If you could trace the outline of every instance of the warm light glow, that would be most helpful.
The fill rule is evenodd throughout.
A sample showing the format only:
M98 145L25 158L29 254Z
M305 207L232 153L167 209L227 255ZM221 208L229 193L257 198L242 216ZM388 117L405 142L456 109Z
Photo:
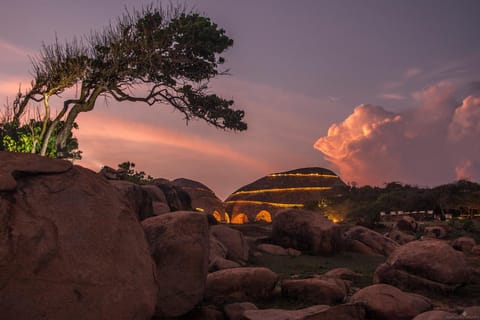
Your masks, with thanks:
M265 202L261 201L243 200L234 200L225 202L227 204L253 204L260 205L264 204L265 205L269 205L275 207L287 208L302 207L305 205L301 204L287 204L283 203Z
M214 212L213 210L213 215L215 219L219 222L223 221L222 220L221 214L216 210Z
M272 218L270 213L266 210L262 210L256 215L255 220L255 221L259 221L272 222Z
M228 225L230 222L230 218L228 213L226 211L225 214L225 221Z
M195 208L195 210L200 212L204 212L204 209L202 208L197 208L199 207Z
M299 191L320 191L329 190L332 188L330 187L292 187L288 188L279 188L265 189L257 190L239 191L233 194L232 196L244 194L249 194L270 193L278 192Z
M338 178L338 176L330 174L309 173L308 174L302 173L301 173L280 173L276 174L271 174L267 176L270 177L314 177L333 178Z
M239 213L232 217L231 222L233 224L242 224L250 222L246 214L242 213Z
M327 218L334 223L338 223L343 221L344 220L342 214L340 213L332 213L334 214L329 214L328 213Z

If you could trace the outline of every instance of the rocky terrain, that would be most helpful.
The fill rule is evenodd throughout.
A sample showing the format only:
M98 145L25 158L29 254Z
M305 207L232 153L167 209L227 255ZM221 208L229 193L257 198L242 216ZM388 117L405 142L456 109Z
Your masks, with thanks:
M362 319L480 319L480 247L472 237L448 239L448 230L427 229L419 238L417 223L409 218L399 221L387 235L359 226L335 224L316 212L297 209L286 209L277 213L272 224L259 226L218 224L216 220L204 212L193 211L192 200L181 187L184 183L173 183L159 178L150 185L138 185L118 179L115 172L107 170L97 173L66 161L46 159L34 155L0 152L0 318L5 320L116 319L134 320L165 319L285 320ZM310 267L299 263L295 270L281 272L258 262L277 258L282 267L302 261L324 259L331 261L344 256L351 257L348 268L312 268L303 274L300 269ZM372 269L356 267L363 258L378 261Z

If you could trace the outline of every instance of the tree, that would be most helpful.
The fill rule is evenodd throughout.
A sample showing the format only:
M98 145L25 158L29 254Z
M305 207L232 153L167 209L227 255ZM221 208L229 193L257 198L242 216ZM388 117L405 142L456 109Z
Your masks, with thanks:
M187 122L193 119L201 119L217 128L241 131L248 129L243 121L244 111L232 109L234 101L225 99L209 91L209 81L213 78L228 72L219 70L219 66L226 61L220 55L234 43L226 34L224 30L220 28L208 18L194 12L187 12L183 7L173 7L165 8L151 5L140 10L128 11L120 18L102 31L93 33L81 40L75 40L62 44L57 41L50 45L43 45L39 55L32 59L33 77L30 90L18 94L13 104L14 114L11 121L12 127L19 129L27 111L35 101L43 105L41 128L36 136L39 147L38 153L45 156L49 151L49 140L55 136L55 150L58 157L65 157L69 138L77 116L81 113L93 110L99 98L103 97L120 102L142 102L149 105L166 104L181 112ZM57 97L69 90L76 91L75 97L63 98L55 116L52 111L51 98ZM35 154L38 148L30 148Z
M118 164L118 169L117 171L123 180L125 180L138 184L149 184L153 181L153 177L149 175L148 175L143 171L137 171L133 168L135 168L135 163L128 161Z

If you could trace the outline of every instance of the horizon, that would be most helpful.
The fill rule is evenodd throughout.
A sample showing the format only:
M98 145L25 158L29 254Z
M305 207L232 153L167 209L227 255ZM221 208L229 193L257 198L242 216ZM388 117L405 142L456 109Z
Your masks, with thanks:
M231 69L232 76L215 78L211 90L235 101L235 107L245 110L249 129L244 133L233 133L215 129L202 122L193 121L186 126L179 113L167 106L149 107L138 104L99 101L94 110L78 116L79 130L73 130L84 158L76 163L97 171L105 165L115 168L120 162L129 161L136 163L136 169L156 177L170 179L185 178L201 182L213 190L221 200L236 190L268 174L308 167L320 167L332 170L345 182L379 186L389 181L429 187L450 183L463 178L480 181L480 148L476 147L480 136L480 44L476 40L476 30L480 29L480 2L472 0L459 2L454 0L390 3L379 1L303 1L301 5L287 1L235 1L205 0L197 2L191 0L184 3L211 18L234 40L234 46L227 51L225 68ZM94 30L100 30L123 13L125 7L132 8L128 1L99 0L70 3L54 0L45 5L26 3L0 4L0 29L9 31L0 35L0 101L14 97L20 83L28 87L30 65L29 56L34 56L43 44L83 36ZM151 1L138 1L137 8ZM91 10L93 2L97 10Z

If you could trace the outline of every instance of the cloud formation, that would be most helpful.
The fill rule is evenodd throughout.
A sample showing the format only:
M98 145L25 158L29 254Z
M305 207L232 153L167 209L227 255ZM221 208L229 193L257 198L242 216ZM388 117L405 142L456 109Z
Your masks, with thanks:
M452 83L442 82L414 94L416 106L401 113L393 113L380 106L364 105L357 106L352 113L340 123L331 125L326 136L319 138L314 145L337 169L344 180L377 185L390 181L397 181L422 185L434 185L450 182L456 179L465 178L480 180L480 148L477 141L480 136L480 97L468 96L460 102L455 101L456 91Z

